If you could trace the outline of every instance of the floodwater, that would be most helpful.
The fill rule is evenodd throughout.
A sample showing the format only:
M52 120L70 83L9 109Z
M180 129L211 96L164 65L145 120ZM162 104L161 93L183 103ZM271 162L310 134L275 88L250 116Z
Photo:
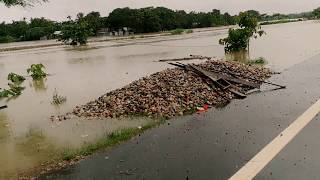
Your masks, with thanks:
M0 99L0 105L7 104L8 108L0 111L0 179L15 171L27 169L55 156L58 150L68 147L78 147L84 143L91 142L104 135L118 129L129 127L137 127L148 123L150 119L137 118L133 119L91 120L73 119L61 122L52 122L49 116L63 114L71 111L75 106L83 104L100 96L107 92L123 86L142 77L170 67L165 63L154 62L161 59L185 57L191 54L224 58L224 48L218 44L218 40L226 36L227 29L213 29L209 31L196 32L188 35L155 37L146 39L136 39L90 43L86 48L75 48L62 46L32 49L0 53L0 88L6 88L6 78L8 73L13 72L27 76L26 69L33 63L43 63L46 67L46 72L51 75L42 81L34 81L29 77L23 84L26 88L21 96L11 99ZM293 23L264 26L267 35L251 42L250 58L264 57L268 62L268 66L277 71L282 71L319 53L320 47L316 45L320 40L318 33L320 29L320 23L315 21ZM67 102L58 107L51 104L52 98L55 91L60 95L67 97Z

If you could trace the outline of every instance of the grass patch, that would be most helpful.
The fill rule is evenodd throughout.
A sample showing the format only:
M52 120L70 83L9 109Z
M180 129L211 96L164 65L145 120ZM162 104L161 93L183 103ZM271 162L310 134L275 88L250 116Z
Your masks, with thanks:
M187 34L193 33L193 30L191 29L189 29L184 32Z
M64 160L68 161L73 159L77 157L78 156L87 156L91 155L100 150L120 144L120 143L130 139L133 137L138 135L146 130L150 129L159 125L165 122L165 119L160 119L160 120L153 122L149 123L146 125L140 128L133 128L123 129L112 133L98 140L97 142L85 145L81 148L76 150L74 149L65 149L62 153L62 160Z
M56 105L60 105L66 102L67 98L64 96L59 95L57 91L55 90L52 100L51 104Z
M252 60L249 60L247 64L254 65L266 65L267 64L267 60L264 58L262 57L257 58Z
M177 29L170 31L170 34L173 35L179 35L185 32L185 30L183 29Z
M303 20L298 19L292 20L294 19L283 19L285 20L273 21L268 21L260 23L260 25L268 25L277 24L288 23L301 21Z

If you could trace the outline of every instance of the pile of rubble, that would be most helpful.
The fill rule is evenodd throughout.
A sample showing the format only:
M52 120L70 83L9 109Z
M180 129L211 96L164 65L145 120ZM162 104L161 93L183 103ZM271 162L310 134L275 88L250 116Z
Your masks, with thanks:
M168 118L179 115L195 112L198 107L208 106L213 107L224 105L231 101L236 96L231 92L208 84L207 80L195 73L182 68L175 68L162 71L136 81L122 88L110 92L100 97L96 100L75 108L73 112L76 116L83 117L104 117L111 118L134 115L142 115L152 117L164 117ZM225 61L208 60L207 62L194 65L207 71L216 72L220 72L224 74L232 73L243 80L254 83L262 84L262 81L270 77L272 73L268 69L261 67L245 65L240 63ZM233 83L233 87L242 94L253 88L243 84L239 84Z

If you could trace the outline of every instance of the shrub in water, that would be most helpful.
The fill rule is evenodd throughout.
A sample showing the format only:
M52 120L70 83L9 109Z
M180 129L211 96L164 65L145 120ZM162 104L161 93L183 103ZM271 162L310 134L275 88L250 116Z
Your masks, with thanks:
M30 68L27 69L28 74L30 74L33 79L36 80L41 79L47 76L47 74L42 70L46 67L42 64L32 64Z

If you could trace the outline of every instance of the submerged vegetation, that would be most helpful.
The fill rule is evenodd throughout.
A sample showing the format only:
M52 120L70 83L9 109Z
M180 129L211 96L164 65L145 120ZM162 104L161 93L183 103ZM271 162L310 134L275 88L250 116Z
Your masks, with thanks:
M7 79L12 82L15 83L21 83L26 80L25 79L23 76L13 73L10 73L9 72L8 77Z
M3 98L12 96L17 96L21 95L22 91L26 88L19 85L26 79L22 76L14 73L9 73L7 78L10 82L8 83L9 89L4 89L0 90L0 98Z
M29 73L34 80L38 80L46 77L48 75L42 70L46 67L42 64L32 64L30 68L27 69L28 75Z
M262 57L260 57L255 59L249 60L247 64L256 65L266 65L267 64L267 60L264 58Z
M52 103L54 105L60 105L66 102L67 98L64 96L59 95L57 91L55 90L52 100L51 104Z
M0 87L0 98L12 97L21 95L23 90L26 88L20 85L26 80L25 77L22 76L12 72L8 74L7 79L9 81L8 86L10 88L5 89L1 89ZM30 68L27 69L28 74L31 74L31 77L35 80L40 80L47 76L47 74L43 71L44 65L40 64L32 64Z
M10 83L8 84L9 88L10 89L1 89L0 92L0 98L12 97L21 95L23 90L26 88L21 86L18 84Z

